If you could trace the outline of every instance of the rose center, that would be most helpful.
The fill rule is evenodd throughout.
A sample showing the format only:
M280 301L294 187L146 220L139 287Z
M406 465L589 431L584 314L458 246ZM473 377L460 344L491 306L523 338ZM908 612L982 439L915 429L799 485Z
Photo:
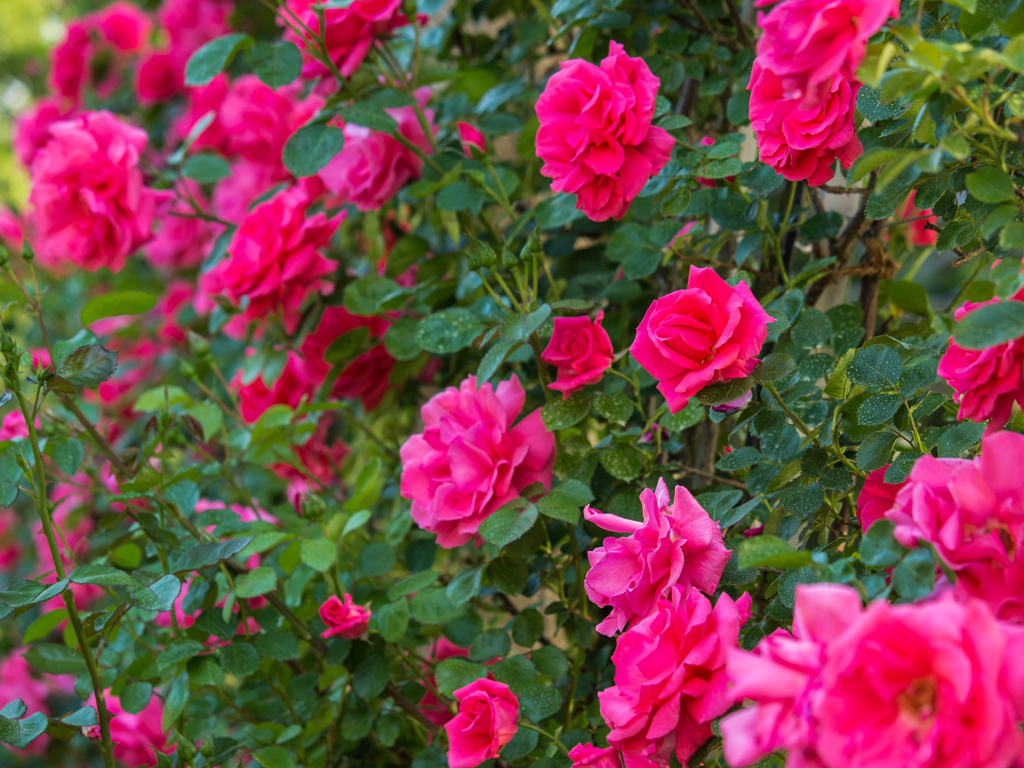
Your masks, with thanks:
M913 738L917 741L922 738L934 723L936 712L937 687L934 678L930 676L925 678L919 678L911 682L907 689L896 697L897 704L903 720L910 724L914 731Z

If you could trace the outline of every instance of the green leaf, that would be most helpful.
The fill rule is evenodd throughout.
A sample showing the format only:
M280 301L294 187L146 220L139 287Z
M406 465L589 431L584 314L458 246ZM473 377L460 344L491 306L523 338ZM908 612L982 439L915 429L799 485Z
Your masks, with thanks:
M180 591L181 585L179 581L175 576L167 574L148 585L140 585L131 591L131 597L140 608L151 611L164 612L170 611Z
M811 552L804 550L797 551L787 542L774 536L763 534L743 541L738 548L738 566L740 570L751 568L770 567L786 569L803 567L812 564Z
M764 461L764 457L759 450L751 446L744 446L727 453L715 464L716 468L722 471L729 472L745 468Z
M847 370L847 376L853 383L870 387L897 387L902 370L902 364L896 351L884 344L877 344L861 350L857 352ZM1024 304L1020 307L1024 311Z
M566 673L568 669L568 662L564 652L560 649L554 646L542 646L544 647L531 652L530 657L536 668L539 673L551 677L557 677Z
M48 724L47 715L41 712L36 712L28 717L18 720L0 717L0 741L19 749L25 749L33 741L45 732Z
M142 314L156 307L157 296L139 291L125 291L95 297L86 303L79 314L82 325L87 327L98 320L110 317Z
M104 586L128 586L135 585L136 581L127 573L119 569L98 564L87 564L79 567L69 575L70 582L77 584L94 584Z
M328 571L337 559L337 544L329 539L322 538L311 540L303 540L300 545L300 558L303 563L314 570L322 573Z
M484 662L498 658L503 658L511 651L511 641L507 632L493 629L481 633L475 638L470 649L469 657L471 661Z
M322 123L312 123L297 130L287 141L283 148L282 159L287 169L298 178L313 176L327 165L344 148L344 135L342 129Z
M486 574L493 587L503 594L512 595L519 594L525 589L529 576L529 570L524 560L516 555L506 553L500 557L491 561L487 567Z
M175 573L197 570L213 566L230 558L242 551L253 541L254 537L249 536L229 540L218 543L211 543L198 545L182 553L172 564L170 570Z
M893 537L894 524L886 519L880 519L873 523L869 529L863 534L859 550L862 562L866 565L875 568L886 568L898 563L905 549Z
M471 210L474 214L479 212L487 199L486 192L464 181L455 181L442 189L437 196L437 205L439 209L446 211L456 211Z
M967 187L972 196L981 202L990 204L1015 201L1015 195L1013 183L1009 175L1004 171L993 166L984 166L968 174L965 179Z
M935 564L931 552L928 548L922 547L910 551L894 569L892 573L892 582L894 590L905 600L914 600L922 598L928 595L933 591L936 574Z
M824 504L824 491L818 483L813 483L805 487L789 487L779 492L782 507L791 515L801 519L809 517Z
M503 338L513 341L524 341L535 331L540 328L551 313L551 306L544 304L537 309L529 313L508 315L501 323L501 334Z
M396 557L394 549L385 542L371 542L361 548L357 557L357 568L359 577L380 576L388 572L395 563Z
M696 394L696 399L703 405L710 407L722 405L732 402L747 394L752 389L754 382L750 376L721 382L705 387Z
M888 424L903 403L902 397L895 394L879 394L871 397L862 402L857 411L857 419L859 424L865 426Z
M460 616L463 612L463 607L453 605L447 595L444 587L431 587L420 592L413 597L410 603L410 610L413 617L421 623L431 625L444 624Z
M961 346L970 349L984 349L1002 344L1024 336L1024 302L1007 301L976 308L967 314L955 327L955 342Z
M630 445L621 443L612 448L598 453L600 462L606 471L616 479L628 482L638 477L643 470L644 458L643 454Z
M358 102L339 111L339 115L345 122L365 127L369 129L394 136L398 130L398 123L381 107L363 102Z
M377 697L387 685L390 679L390 665L385 655L381 654L373 654L362 661L355 671L353 677L353 686L358 694L364 699L368 700Z
M523 536L533 525L537 518L538 512L537 506L521 498L517 498L502 506L483 521L479 528L479 534L484 540L501 548Z
M122 690L119 699L120 704L125 711L130 714L138 714L148 705L151 699L153 691L153 687L149 682L134 681L128 683Z
M189 157L182 166L181 174L185 178L193 180L201 184L212 184L231 176L231 170L229 164L220 156L207 153L200 153ZM137 314L135 313L121 313L125 314Z
M857 452L857 468L869 472L880 468L889 462L897 437L896 435L888 432L880 432L870 435L859 445Z
M24 653L24 657L33 668L48 674L80 674L86 672L86 666L81 654L63 644L37 643Z
M267 566L261 566L236 579L235 586L235 593L239 598L248 599L260 596L276 589L277 585L277 577L275 571Z
M542 411L542 419L547 429L553 432L569 428L583 420L590 413L591 401L581 393L576 393L567 400L554 399L543 406Z
M61 623L67 621L69 615L66 609L61 608L42 615L31 624L26 630L22 638L23 643L28 644L45 638Z
M288 661L297 660L300 655L300 648L298 639L287 629L274 628L263 632L255 638L254 645L261 657L279 661Z
M254 646L247 642L238 641L218 648L218 655L225 671L237 677L245 677L254 673L259 669L260 657Z
M522 611L515 616L512 627L512 636L517 644L526 648L530 648L539 641L543 634L544 628L544 619L537 610L531 608Z
M796 369L796 364L791 356L779 353L772 353L765 357L753 371L752 378L759 383L771 383L785 378Z
M540 722L558 712L562 705L562 697L558 690L549 685L536 684L525 689L518 696L522 713L529 719L535 722Z
M566 522L572 525L576 525L580 517L580 507L572 497L558 490L554 490L546 496L540 499L536 503L537 508L540 513L548 517Z
M106 349L99 345L88 345L77 348L65 357L56 370L56 374L75 386L87 386L96 385L105 381L113 374L117 367L117 353Z
M483 577L484 565L480 564L464 569L451 580L446 588L446 594L453 605L458 606L463 605L476 596L479 591Z
M387 593L388 600L394 601L401 597L421 590L432 585L441 576L438 572L431 570L425 570L403 579L390 587Z
M510 352L521 344L520 342L502 339L496 342L490 347L482 359L478 367L476 374L477 381L481 383L488 381L498 369Z
M47 443L44 453L49 456L63 473L70 477L74 476L84 457L84 446L79 440L71 439L65 439Z
M206 85L220 72L229 65L237 53L252 46L254 41L250 36L243 34L229 34L215 39L202 46L190 56L186 65L185 84L192 87Z
M252 757L258 764L264 768L295 768L296 764L296 759L292 752L280 746L273 745L261 748L252 753Z
M384 337L384 346L393 357L401 361L407 361L415 358L423 351L414 338L418 327L418 320L411 318L401 318L390 325ZM481 379L478 373L478 381L485 381L489 376Z
M195 640L188 639L173 642L164 649L157 657L156 662L158 667L167 667L187 660L201 653L206 649L204 645Z
M377 628L381 636L386 642L395 643L399 641L405 636L408 625L410 614L408 602L404 597L396 601L385 605L374 612Z
M634 402L624 393L620 392L609 396L601 394L596 395L593 400L593 410L610 421L623 425L627 423L634 411Z
M535 218L540 229L560 229L571 222L584 216L583 212L577 208L576 196L563 193L556 193L555 195L539 203L536 208Z
M439 663L435 669L437 687L439 692L445 695L451 695L456 691L477 680L487 677L487 668L482 665L472 663L462 658L455 657L447 659Z
M415 337L416 343L423 349L431 353L444 355L456 352L467 346L484 331L484 327L468 310L460 308L451 308L427 316L420 321Z
M264 83L272 88L276 88L290 84L301 74L302 64L302 56L297 46L290 41L264 42L260 41L255 43L247 53L247 57L254 74Z

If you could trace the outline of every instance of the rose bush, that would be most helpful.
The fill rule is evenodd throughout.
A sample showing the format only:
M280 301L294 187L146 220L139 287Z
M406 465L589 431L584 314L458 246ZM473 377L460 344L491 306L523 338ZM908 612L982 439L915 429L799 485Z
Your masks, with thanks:
M1008 767L1023 763L1024 499L1015 472L1024 455L1024 164L1024 11L1021 0L777 0L442 3L438 0L71 0L58 6L10 0L0 50L0 732L2 766L352 768L367 766L549 768Z

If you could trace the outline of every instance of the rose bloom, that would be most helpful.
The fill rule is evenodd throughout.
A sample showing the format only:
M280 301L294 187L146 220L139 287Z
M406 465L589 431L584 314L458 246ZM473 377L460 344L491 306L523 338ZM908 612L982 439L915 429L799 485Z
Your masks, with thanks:
M670 599L658 599L650 614L619 636L612 660L615 667L615 685L598 693L601 715L612 729L608 736L608 744L630 755L642 756L661 766L667 766L673 752L684 765L700 746L712 736L711 721L725 713L733 702L727 690L726 661L730 650L737 647L739 630L750 614L751 597L747 592L735 603L728 594L721 594L714 608L706 597L695 590L686 591L676 584L670 590Z
M227 136L228 151L251 161L281 166L283 147L290 136L317 112L324 102L319 96L311 95L301 101L297 99L299 82L274 89L260 81L257 76L249 74L240 77L232 82L219 108L218 119Z
M213 121L195 138L189 149L193 152L209 150L228 155L228 133L219 117L219 110L225 99L230 83L228 76L224 73L220 73L204 86L187 88L188 96L188 103L184 111L172 121L168 130L168 144L172 145L182 142L202 118L210 112L214 113Z
M380 342L346 363L333 385L331 393L334 397L360 399L365 410L372 410L378 406L390 387L389 379L395 360ZM310 370L322 382L331 370L331 366L324 358L324 354L333 342L342 336L360 328L367 328L369 340L381 340L391 325L386 319L376 316L357 316L342 307L327 307L316 329L306 337L301 348Z
M250 302L241 315L248 321L260 320L271 315L280 315L288 332L295 332L301 318L301 308L307 298L316 293L328 294L334 286L326 278L333 273L337 265L322 255L320 249L327 245L344 216L344 211L329 220L323 211L307 217L308 196L300 189L293 187L278 193L249 212L232 237L223 260L207 274L207 289L214 293L221 293L237 307L245 296Z
M916 189L912 189L909 194L904 205L900 207L896 215L899 220L906 221L910 220L906 228L908 238L913 245L926 246L934 245L937 241L938 233L934 230L925 228L925 224L933 224L937 223L937 217L931 215L933 210L929 209L921 210L916 207L915 200ZM925 215L929 218L919 218Z
M656 491L646 489L640 494L643 516L643 523L599 512L587 506L584 511L585 519L606 531L631 534L624 537L606 537L602 546L587 552L591 568L585 578L585 589L592 602L601 607L612 606L612 611L597 627L597 631L609 636L622 631L631 620L644 618L651 614L657 600L667 597L673 585L679 585L685 593L692 587L712 595L732 552L725 547L721 530L685 487L676 486L674 500L670 499L665 479L659 478Z
M568 756L573 762L572 768L621 768L620 752L613 748L599 748L589 743L576 744L569 752Z
M353 204L361 211L378 210L391 201L402 187L421 176L422 161L418 155L401 144L392 136L353 124L346 124L343 128L346 146L317 174L327 189L344 201ZM432 153L432 143L423 131L412 106L384 110L399 124L397 130L405 139L428 155ZM428 86L416 90L415 95L432 131L437 133L433 123L433 111L425 108L432 94Z
M863 60L868 39L884 26L888 18L899 18L899 0L789 0L780 3L767 14L758 14L758 25L763 32L757 43L756 66L772 71L781 81L784 98L800 101L801 110L817 107L826 101L836 78L846 81L856 81L856 70Z
M145 131L123 123L106 110L84 114L69 120L56 123L51 127L51 139L35 159L33 166L33 182L29 198L31 207L30 222L35 234L34 245L43 259L67 261L89 271L107 268L116 272L123 268L127 258L150 238L157 204L165 195L145 187L139 162L148 140Z
M869 473L857 498L857 516L865 533L877 520L884 518L892 506L899 492L907 483L886 483L883 476L890 465L886 465Z
M449 743L447 757L449 768L474 768L486 760L497 757L502 747L513 738L518 729L519 701L506 684L487 679L479 679L453 693L459 704L459 713L444 725Z
M293 351L289 351L287 361L279 376L269 387L261 374L247 384L243 378L243 371L239 369L231 383L238 397L241 414L247 423L254 423L271 405L282 404L294 409L301 403L304 397L309 398L315 391L317 383L310 375L305 363L300 356Z
M443 726L454 717L443 703L434 694L429 688L418 703L418 707L429 720L439 727ZM437 638L431 649L430 660L437 663L453 657L468 658L469 654L469 649L457 645L442 636ZM436 679L428 675L427 679L436 689ZM424 670L428 669L424 663Z
M30 168L36 156L49 140L51 125L67 118L69 113L57 98L47 97L39 100L31 107L18 115L14 121L13 147L19 159L26 168Z
M104 39L121 53L135 53L145 47L152 32L152 20L139 6L125 0L116 0L95 14L95 22Z
M459 139L463 150L467 157L474 158L474 151L482 155L486 154L487 144L485 137L479 130L470 124L465 122L458 122L457 125L459 135Z
M162 728L163 706L160 698L154 694L145 708L137 714L130 714L124 711L118 698L107 693L105 697L105 704L112 717L110 724L111 739L114 744L114 756L120 763L137 768L152 768L158 764L154 750L167 754L173 753L175 747L167 745L167 737ZM86 735L98 741L100 737L100 730L98 724L85 729ZM95 696L89 699L89 705L95 707Z
M545 162L540 174L552 179L551 190L577 195L577 208L594 221L620 219L651 176L657 175L670 158L676 141L664 130L651 125L660 81L641 58L627 57L621 44L611 40L608 55L599 66L579 58L562 62L561 69L550 78L536 105L536 111L540 124L536 137L536 154Z
M351 640L356 639L366 631L371 617L371 612L368 608L354 604L351 594L343 594L343 600L333 595L320 607L319 616L328 627L320 635L326 639L337 636Z
M938 373L954 390L954 399L960 406L957 419L978 422L989 420L987 432L998 430L1010 420L1015 402L1024 407L1024 381L1022 377L1022 364L1024 360L1024 336L986 349L968 349L957 344L954 336L939 363ZM999 303L1000 299L996 297L986 302L967 302L954 313L957 322L979 307ZM1013 301L1024 301L1024 288L1008 300Z
M258 163L240 158L230 163L231 175L221 180L215 185L212 196L212 210L217 217L230 222L241 223L249 213L252 203L282 182L288 182L290 175L280 166L267 163Z
M228 18L234 5L230 0L164 0L157 14L170 39L170 44L166 49L151 52L144 57L138 68L137 92L142 103L152 103L169 99L183 90L185 69L189 57L204 44L229 32Z
M842 768L855 765L881 768L969 766L1006 768L1021 754L1024 738L1018 728L1024 691L1019 670L1021 629L999 625L985 604L976 600L958 601L949 596L916 605L876 601L863 610L858 592L843 585L797 585L793 639L781 631L770 637L775 647L766 653L733 651L728 667L737 697L752 699L756 705L728 716L721 723L726 758L731 765L744 766L779 748L790 748L790 765Z
M437 535L437 543L444 548L452 548L473 540L481 543L477 531L482 521L504 504L516 498L523 489L537 481L550 489L555 451L554 436L544 427L539 408L512 426L525 404L525 394L517 377L499 383L496 389L488 382L478 388L476 376L468 376L458 388L450 387L430 399L421 409L424 432L412 435L399 450L402 462L401 495L412 501L411 515L419 526Z
M189 269L198 266L208 253L220 227L195 216L195 211L186 201L187 197L194 199L204 211L209 209L208 202L199 184L191 180L184 179L179 182L178 194L161 217L152 238L144 247L143 251L147 259L155 268L166 271ZM170 215L174 213L183 215Z
M345 459L350 452L348 446L338 437L331 438L330 431L336 420L332 415L323 415L318 420L314 433L301 445L295 447L294 452L297 460L302 469L298 469L289 464L281 463L270 466L276 474L289 482L285 495L298 511L301 507L301 500L310 490L320 484L327 487L339 486L341 482L341 470Z
M149 52L142 60L137 68L136 91L141 104L150 105L171 99L184 88L184 71L174 54L169 50Z
M541 357L542 361L557 368L557 380L550 385L550 389L562 392L563 398L567 399L586 385L598 383L612 363L614 352L607 331L601 326L604 312L600 309L593 320L586 316L567 318L563 317L555 318L553 334Z
M50 91L64 99L65 103L73 107L78 106L93 51L93 45L90 32L91 23L88 17L71 22L67 25L64 39L52 49L48 83Z
M687 289L670 293L651 304L640 324L630 352L645 370L659 381L658 388L665 397L671 412L675 413L687 406L691 397L708 385L748 376L758 364L756 358L767 336L767 323L773 322L743 280L732 287L711 269L690 266Z
M409 23L402 10L401 0L355 0L343 8L328 8L324 13L325 32L324 38L329 56L343 77L349 77L357 70L368 54L376 38L388 37L392 31ZM329 74L329 69L306 51L307 47L317 48L317 44L306 37L306 28L316 35L320 34L319 19L312 7L317 4L315 0L287 0L285 5L290 13L280 13L278 23L286 28L283 38L294 43L303 51L304 63L302 73L305 77L317 77ZM292 30L293 24L285 23L294 16L298 18L305 27L300 35Z
M21 218L4 205L0 205L0 244L6 247L11 251L19 254L23 246L23 231Z
M985 600L1000 619L1024 622L1024 559L1018 557L1024 547L1024 518L1018 510L1024 509L1024 492L1016 476L1024 456L1024 436L1013 432L997 432L983 437L981 454L970 461L922 456L915 464L908 481L897 495L893 506L886 515L895 525L894 535L902 545L912 547L923 541L932 544L940 557L957 575L956 592Z
M761 159L790 181L806 180L810 186L820 186L832 180L834 174L833 165L837 158L845 170L863 153L863 147L856 135L854 122L857 94L861 84L836 76L819 105L803 109L797 99L786 99L783 94L782 81L771 71L758 65L755 60L748 88L751 93L749 113Z

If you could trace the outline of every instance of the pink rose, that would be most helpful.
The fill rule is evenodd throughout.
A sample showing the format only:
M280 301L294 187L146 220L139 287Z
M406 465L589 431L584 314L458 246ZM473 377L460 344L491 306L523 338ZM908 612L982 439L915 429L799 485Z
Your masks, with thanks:
M439 727L443 726L454 717L442 701L439 700L429 688L418 704L419 708L429 720ZM443 661L449 658L460 657L469 658L469 648L459 647L441 635L436 641L432 647L430 658L435 663ZM428 675L427 679L436 689L436 678ZM424 665L425 671L428 667Z
M931 543L940 557L957 575L956 592L985 600L1001 620L1024 620L1024 559L1019 555L1024 547L1024 517L1017 510L1024 509L1024 492L1015 475L1024 460L1024 436L1011 432L997 432L983 437L981 454L970 461L922 456L915 464L908 481L899 492L893 505L886 515L895 525L894 535L902 545L912 547L923 541Z
M175 747L167 745L167 737L162 728L163 706L161 700L157 695L153 695L146 707L137 714L128 714L121 706L118 698L107 692L104 698L108 710L112 716L110 727L111 739L114 744L114 756L122 764L139 768L152 768L158 764L154 750L167 754L173 753ZM88 729L88 736L98 740L100 736L99 727L93 726ZM90 697L89 705L95 707L95 697Z
M519 701L506 684L487 679L479 679L453 693L459 704L459 713L444 726L449 742L447 757L449 768L474 768L486 760L497 757L502 747L512 739L518 729Z
M756 358L767 336L767 323L773 322L743 280L731 287L711 269L690 266L687 289L670 293L651 304L640 324L630 352L645 370L659 381L658 388L665 397L672 414L684 409L695 394L708 385L748 376L758 364Z
M184 88L184 71L175 55L170 51L155 51L146 55L139 65L137 72L136 91L142 104L148 105L171 99Z
M215 215L223 220L240 223L245 219L253 202L270 191L276 185L289 181L290 175L282 166L254 162L240 158L230 164L231 175L217 183L214 188L212 198L212 208Z
M589 743L581 743L572 748L567 755L573 762L572 768L621 768L621 753L613 748L599 748Z
M685 224L670 241L668 247L672 249L681 249L687 246L692 232L697 228L702 226L699 222L692 221Z
M588 552L590 567L585 580L585 589L592 602L601 607L612 606L612 611L597 627L598 632L610 636L621 631L633 620L646 618L654 611L658 600L667 597L673 585L679 585L685 594L692 587L712 595L732 552L725 547L721 530L685 487L676 486L674 500L670 500L666 482L660 478L655 492L647 488L639 494L643 512L643 523L599 512L587 506L583 512L586 520L608 531L631 534L625 537L606 537L602 546Z
M563 398L567 399L586 385L598 383L612 363L614 353L609 336L602 326L604 312L600 309L593 320L586 316L567 318L563 317L555 318L553 334L541 357L543 362L554 366L558 369L556 382L550 385L551 389L562 392Z
M237 393L241 413L246 422L253 423L272 405L281 404L296 408L304 397L311 397L317 386L316 380L311 377L304 362L298 354L290 351L285 365L279 377L269 386L265 383L262 373L249 382L245 382L241 368L232 381L232 387Z
M395 360L387 351L382 343L378 343L345 364L333 385L331 393L333 397L360 399L365 410L372 410L377 407L390 388L389 379ZM368 339L380 341L391 324L386 319L375 316L366 317L353 315L342 307L327 307L315 331L307 335L301 349L310 371L322 380L326 378L332 366L324 359L325 352L336 339L358 328L368 328Z
M422 162L417 154L403 146L392 136L352 124L346 124L343 129L345 137L345 147L317 174L327 188L333 193L362 211L377 210L392 200L401 188L409 182L420 178ZM432 143L423 131L412 107L402 107L384 110L398 123L398 131L404 138L427 154L432 154ZM424 87L417 90L415 95L434 133L433 110L424 109L431 95L430 88Z
M1024 407L1024 381L1022 377L1022 363L1024 359L1024 336L986 349L967 349L956 343L954 336L939 363L938 373L954 390L954 401L959 403L958 419L979 422L990 420L986 432L998 430L1010 420L1014 402ZM967 302L954 313L958 322L975 309L1002 301L997 297L985 302ZM1024 289L1007 300L1012 301L1024 301Z
M320 635L326 639L337 636L351 640L356 639L366 631L371 617L371 612L368 608L354 604L351 594L343 594L343 600L333 595L320 607L319 616L328 627Z
M499 383L496 390L487 382L478 388L475 376L469 376L456 388L450 387L430 399L421 409L424 432L412 435L399 450L402 462L401 495L412 502L411 515L420 527L436 534L439 546L452 548L473 540L480 543L477 531L482 521L504 504L516 498L523 489L537 481L550 489L555 451L554 437L544 426L539 408L512 427L525 402L525 394L517 377Z
M739 630L750 614L751 596L745 592L738 602L723 592L714 608L706 597L695 590L687 592L677 585L670 590L671 599L659 599L649 615L619 636L612 660L615 667L615 685L598 693L601 714L612 730L608 735L608 744L632 756L642 756L661 766L667 766L673 752L684 765L700 746L712 736L711 721L725 713L733 702L727 688L726 662L729 652L737 647Z
M116 0L95 14L95 22L103 37L109 43L120 53L135 53L145 47L152 32L152 21L146 13L136 5L125 0Z
M861 84L835 76L819 105L803 109L797 99L786 99L783 94L782 82L771 70L761 67L755 60L748 88L751 92L749 113L761 159L790 181L807 180L810 186L822 186L834 177L833 165L837 157L844 169L848 169L856 158L863 154L863 147L855 132L856 96Z
M474 158L474 152L478 153L477 157L483 156L487 150L487 144L484 135L476 128L470 124L465 122L458 122L457 125L461 145L466 156L470 158Z
M0 204L0 244L6 247L14 253L20 253L23 246L23 228L21 218L8 208Z
M52 49L48 83L51 91L62 98L72 107L78 106L87 75L89 63L93 53L93 45L90 32L91 23L87 17L67 24L64 40Z
M155 268L167 271L194 268L202 262L212 246L212 242L221 227L199 218L186 200L190 198L198 204L201 210L209 210L209 205L199 183L189 180L179 181L178 194L160 219L153 237L144 247L144 255Z
M188 104L184 112L170 124L168 132L168 143L173 145L185 139L199 121L212 111L214 119L195 139L190 147L190 151L210 150L224 154L230 154L228 150L229 135L218 115L227 94L229 86L229 77L224 73L220 73L204 86L188 88ZM270 158L264 157L263 161L268 162Z
M282 478L289 481L286 496L299 511L301 507L301 499L312 489L316 489L322 486L328 488L340 486L342 466L350 451L341 438L330 434L335 423L335 418L330 415L324 415L319 418L314 433L301 445L295 447L294 452L301 470L289 464L283 463L271 465L271 469Z
M167 196L144 186L139 157L147 146L147 134L142 130L126 124L107 111L86 113L51 126L51 139L33 162L33 182L29 198L32 209L30 220L35 236L33 244L42 258L70 262L88 271L106 268L116 272L123 268L127 258L150 238L157 202Z
M594 221L620 219L651 176L657 175L670 158L675 141L664 129L651 126L660 81L641 58L627 57L621 44L611 40L608 54L599 67L582 59L561 62L561 69L550 78L536 105L540 126L536 136L536 154L545 162L540 174L552 179L552 190L577 195L577 208Z
M167 31L173 48L184 61L196 50L209 41L230 32L229 17L234 8L234 0L163 0L157 13L159 21Z
M19 159L26 168L31 168L32 163L39 151L44 148L50 137L50 128L54 123L68 118L68 110L63 107L57 99L48 97L39 100L33 106L19 114L15 119L14 126L13 146Z
M863 486L857 498L857 516L865 533L877 520L884 518L896 499L897 494L907 483L886 483L883 478L890 464L883 467L870 472L865 479Z
M763 32L757 43L757 57L755 65L772 72L780 79L784 98L800 101L800 109L810 109L823 104L834 89L834 80L855 81L857 68L863 60L868 39L884 26L888 18L899 18L899 0L788 0L780 3L767 14L758 14L758 25Z
M357 70L369 52L375 39L389 36L392 31L409 23L403 12L401 0L354 0L345 7L329 8L324 12L325 31L324 36L329 56L343 77L349 77ZM293 31L294 23L286 23L296 17L314 34L320 34L319 19L312 7L317 4L314 0L287 0L285 5L289 13L281 12L277 22L286 28L284 39L297 44L304 54L303 76L318 77L329 73L328 68L309 53L308 48L318 49L316 43L308 39L304 29L301 34Z
M301 308L307 298L317 293L328 294L334 287L326 278L333 273L337 265L322 255L320 249L327 245L344 216L344 211L329 221L323 211L307 217L308 198L302 190L292 187L278 193L249 212L232 237L223 260L207 274L207 287L211 292L221 293L237 307L246 296L249 302L241 316L247 321L256 321L275 314L281 317L289 334L294 332L301 318Z
M282 150L288 138L317 112L324 102L319 96L311 95L300 101L298 83L274 89L260 81L255 75L244 75L231 83L218 112L218 119L227 136L227 146L230 153L236 153L247 160L278 166L282 165Z

